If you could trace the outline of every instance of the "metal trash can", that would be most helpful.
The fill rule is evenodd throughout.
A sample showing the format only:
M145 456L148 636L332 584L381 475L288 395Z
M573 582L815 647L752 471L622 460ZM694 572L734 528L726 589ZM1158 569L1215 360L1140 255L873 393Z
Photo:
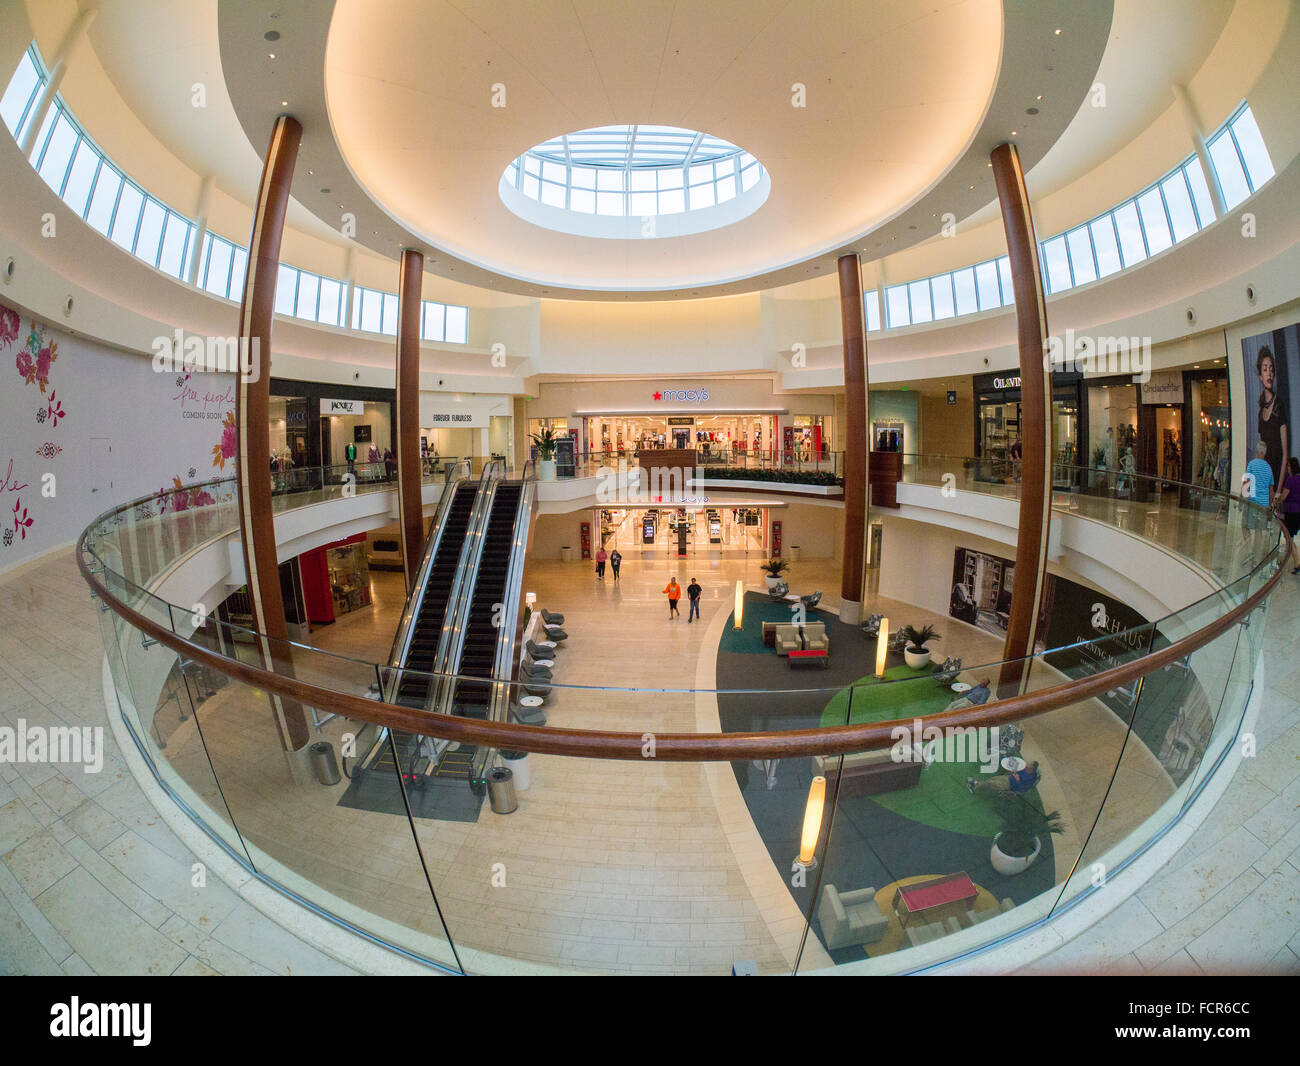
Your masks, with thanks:
M496 814L508 814L517 810L517 798L513 778L513 772L507 767L494 767L488 771L488 791L491 809Z
M340 775L333 747L330 743L322 741L310 744L310 760L313 771L319 783L326 786L337 784L340 780Z

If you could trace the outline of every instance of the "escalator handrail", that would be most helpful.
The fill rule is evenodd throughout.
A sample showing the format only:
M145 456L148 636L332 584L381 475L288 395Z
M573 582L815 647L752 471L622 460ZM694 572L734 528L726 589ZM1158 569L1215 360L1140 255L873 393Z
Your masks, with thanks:
M504 462L493 460L484 465L448 599L433 669L435 679L430 688L426 708L445 715L451 712L456 685L455 675L459 668L468 618L481 557L483 542L495 495L496 486L504 473Z
M462 460L447 466L443 486L423 554L397 629L388 662L391 669L405 664L417 619L422 605L430 572L442 540L446 518L460 482L469 478L470 468L468 460ZM384 680L383 698L392 703L401 676L397 669L392 669Z

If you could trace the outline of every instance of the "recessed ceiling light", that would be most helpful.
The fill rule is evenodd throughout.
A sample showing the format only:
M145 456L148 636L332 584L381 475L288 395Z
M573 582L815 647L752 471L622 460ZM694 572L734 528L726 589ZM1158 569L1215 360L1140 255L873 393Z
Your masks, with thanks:
M1040 101L1044 98L1043 97L1041 94L1037 96L1036 99Z
M273 53L268 53L268 58L272 60L276 60L276 54L272 52Z
M282 100L281 105L283 107L287 107L288 105L288 101L286 100Z
M1011 131L1011 136L1016 136L1018 135L1017 131L1012 130L1014 131Z
M1059 27L1054 32L1057 36L1061 35L1062 31Z

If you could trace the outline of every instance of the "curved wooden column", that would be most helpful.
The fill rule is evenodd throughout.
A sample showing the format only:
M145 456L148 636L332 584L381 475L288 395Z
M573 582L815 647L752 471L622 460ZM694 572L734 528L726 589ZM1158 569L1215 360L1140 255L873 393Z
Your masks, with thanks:
M408 249L402 252L400 263L396 377L395 417L397 452L398 508L406 586L409 595L421 557L423 544L423 524L421 463L419 445L419 391L420 327L424 258L421 252Z
M862 293L859 262L855 253L839 257L838 266L842 326L846 421L844 440L844 490L845 512L840 618L849 625L861 621L866 551L867 519L869 504L868 473L868 387Z
M991 160L1006 237L1014 292L1021 385L1021 439L1023 454L1020 472L1019 526L1015 560L1014 583L1004 653L1006 660L1018 660L1033 654L1046 572L1051 506L1051 371L1046 358L1048 331L1038 246L1022 168L1015 145L1003 144L992 150ZM1029 675L1020 662L1008 662L1001 671L1001 687L1021 689Z
M236 468L240 522L240 533L255 630L262 635L259 648L265 667L292 676L293 672L286 642L288 637L280 580L271 502L269 415L272 328L282 233L290 195L290 187L302 133L301 124L291 116L280 115L273 129L257 196L239 319L240 350L253 356L250 371L238 375L235 412L238 440ZM309 734L302 705L273 694L270 698L283 747L296 752L306 746Z

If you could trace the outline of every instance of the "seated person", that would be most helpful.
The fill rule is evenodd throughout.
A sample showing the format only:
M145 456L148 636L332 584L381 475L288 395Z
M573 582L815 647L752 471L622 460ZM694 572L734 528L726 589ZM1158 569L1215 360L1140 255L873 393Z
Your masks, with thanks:
M998 776L986 781L979 781L973 777L967 777L967 789L973 794L979 789L1019 794L1028 792L1037 785L1041 778L1038 761L1034 761L1026 764L1021 770L1010 773L1006 777Z
M945 709L949 711L961 709L972 706L983 705L989 701L991 694L989 686L989 678L978 680L975 686L952 701Z

